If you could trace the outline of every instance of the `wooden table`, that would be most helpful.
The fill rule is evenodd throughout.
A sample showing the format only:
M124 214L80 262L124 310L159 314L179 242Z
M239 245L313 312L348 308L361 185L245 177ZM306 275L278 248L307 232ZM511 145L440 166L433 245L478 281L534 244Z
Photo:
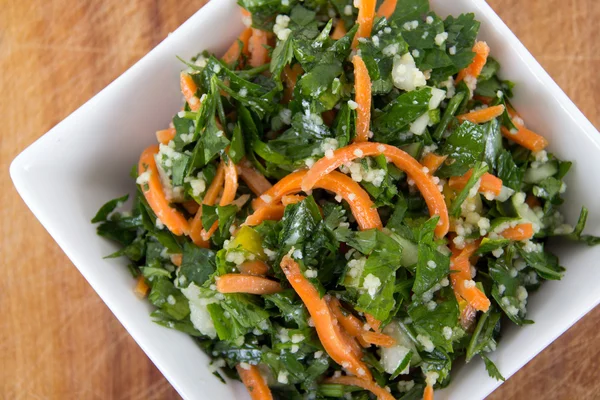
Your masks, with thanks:
M205 0L0 0L0 117L3 127L0 139L0 399L173 399L179 396L144 354L25 206L14 189L8 175L8 164L18 153L117 77L196 11ZM542 1L490 0L491 4L560 85L596 126L600 127L600 43L597 31L600 18L600 6L597 0L546 0ZM489 399L600 398L600 389L597 368L600 355L600 310L598 307L491 395Z

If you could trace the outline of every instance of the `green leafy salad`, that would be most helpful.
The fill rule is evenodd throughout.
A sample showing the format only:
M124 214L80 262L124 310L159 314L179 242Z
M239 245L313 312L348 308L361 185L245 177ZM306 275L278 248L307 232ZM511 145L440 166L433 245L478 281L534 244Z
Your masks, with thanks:
M185 64L180 81L185 104L167 129L156 132L159 143L144 150L131 175L138 185L130 212L119 211L129 195L107 202L94 217L98 234L122 245L110 258L126 257L136 282L135 292L156 307L150 317L158 324L189 334L212 359L209 367L218 378L241 379L253 399L433 399L433 390L450 385L452 364L481 358L491 378L505 380L488 355L497 348L504 324L528 325L527 298L546 280L560 280L565 271L546 243L551 238L598 244L599 238L582 234L588 211L583 207L576 226L566 225L559 210L567 187L564 179L572 164L546 151L547 139L528 128L510 101L514 84L499 77L500 64L491 57L487 43L476 40L480 25L472 13L440 19L425 0L239 0L247 27L222 58L203 52Z

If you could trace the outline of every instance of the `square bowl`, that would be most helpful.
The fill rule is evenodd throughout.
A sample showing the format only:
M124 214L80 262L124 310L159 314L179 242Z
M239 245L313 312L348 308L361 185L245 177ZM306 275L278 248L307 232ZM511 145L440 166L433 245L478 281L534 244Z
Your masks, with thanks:
M123 260L101 258L116 250L116 245L98 237L89 221L101 204L107 200L132 191L134 186L127 173L145 147L154 140L153 132L165 127L182 104L177 82L182 67L175 54L187 59L203 50L221 54L244 28L235 0L211 1L140 61L83 106L21 153L12 163L10 172L16 188L28 206L140 346L182 396L187 399L229 398L248 399L245 389L239 384L223 385L207 370L208 358L188 335L153 324L149 316L150 304L137 298L132 291L133 283ZM502 63L502 77L516 82L514 103L529 125L549 139L549 149L561 158L576 161L566 183L570 186L563 211L570 222L576 220L581 205L593 205L600 194L600 189L589 183L589 176L600 176L600 135L487 4L482 0L431 0L432 9L442 16L473 12L481 23L480 38L488 42L493 56ZM491 356L505 377L509 377L600 302L600 269L590 268L600 256L600 247L590 248L574 244L565 244L554 249L567 271L562 281L547 282L529 299L528 316L537 323L522 328L508 327L498 348ZM500 383L488 377L480 360L453 370L453 382L448 388L436 393L436 399L462 398L479 399L493 391ZM600 234L600 211L591 209L587 229L593 234Z

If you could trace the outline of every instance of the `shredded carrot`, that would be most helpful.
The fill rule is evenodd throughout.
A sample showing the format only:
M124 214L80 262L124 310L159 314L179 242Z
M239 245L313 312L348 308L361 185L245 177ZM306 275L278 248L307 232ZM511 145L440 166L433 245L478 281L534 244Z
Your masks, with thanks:
M283 290L280 283L260 276L241 274L226 274L218 277L216 281L216 287L218 292L223 293L244 293L261 295L277 293Z
M368 313L366 313L365 316L366 320L369 325L374 331L379 332L381 327L381 321L378 320Z
M479 101L484 104L489 105L494 99L491 97L482 96L478 95L475 95L474 94L473 99ZM510 110L510 107L509 108Z
M502 126L501 131L504 137L534 152L540 151L544 149L548 146L548 141L542 136L528 129L525 126L517 124L513 119L513 124L517 127L517 131L513 133L508 129Z
M441 156L437 155L434 153L429 153L425 155L421 161L421 164L428 169L429 174L433 175L437 171L447 158L447 155Z
M181 266L183 258L182 254L174 254L170 256L171 262L176 266Z
M260 372L258 367L254 365L245 366L237 365L236 369L241 379L248 391L252 400L272 400L273 398L270 390Z
M342 307L338 299L332 296L328 299L328 303L335 317L339 322L343 329L350 335L358 340L360 344L364 347L368 347L371 345L363 339L361 335L365 332L363 328L363 324L361 324L360 320L351 313L345 310L342 310Z
M409 154L393 146L374 142L363 142L350 145L336 150L331 158L324 157L317 161L302 180L302 190L306 191L312 189L318 181L342 165L348 163L354 159L383 154L400 169L404 170L415 183L427 204L431 216L438 215L440 219L435 231L437 237L443 237L448 232L449 224L448 210L443 196L431 176L423 171L423 166Z
M262 30L254 28L250 28L252 29L252 34L249 40L249 47L250 55L249 64L253 67L257 67L261 66L265 64L269 61L268 51L266 47L265 47L268 43L268 33Z
M455 249L451 257L451 268L450 278L453 289L458 298L462 298L468 302L474 309L485 312L489 309L490 301L480 289L475 286L471 276L469 259L477 249L479 245L479 241L467 244L463 250L459 252Z
M533 237L535 232L531 223L521 223L514 227L508 228L504 230L500 233L501 236L507 239L515 241L520 241L529 239Z
M246 194L239 196L239 197L230 203L230 204L235 205L238 209L239 210L240 209L247 203L251 196L249 195L251 194Z
M386 19L390 19L390 18L393 14L396 8L397 2L397 0L384 0L382 4L379 7L377 11L377 16L380 17L385 17Z
M503 184L502 180L493 175L489 173L485 173L481 178L479 187L478 191L481 193L485 193L490 192L497 196L501 193ZM457 190L462 190L466 185L473 172L474 171L470 170L462 176L458 177L451 177L448 182L450 188Z
M224 185L219 204L221 206L229 205L233 202L239 185L238 182L238 171L236 166L231 159L229 162L224 164ZM203 241L208 241L212 236L218 227L218 221L215 221L208 231L204 231L201 233Z
M270 189L272 186L270 182L261 174L255 169L247 159L243 159L238 165L239 172L242 179L254 194L258 196Z
M221 163L217 169L216 174L205 194L203 200L203 204L208 205L214 205L223 187L223 183L225 178L225 168L224 163ZM197 246L206 248L210 245L206 240L202 239L202 222L201 218L202 214L202 210L200 207L192 222L189 236Z
M305 199L305 196L299 195L284 195L281 200L283 205L286 206L291 204L295 204Z
M255 226L261 223L266 220L279 220L284 216L285 206L281 204L267 204L258 208L250 215L245 219L244 225L251 226Z
M425 388L423 396L423 400L434 400L434 390L432 385L427 385Z
M186 209L186 211L189 213L193 215L195 215L197 212L200 206L196 201L192 200L188 201L186 201L180 204Z
M155 155L159 152L159 145L153 145L144 150L141 155L138 166L138 172L140 176L147 176L147 183L141 184L140 186L145 197L149 205L160 220L173 234L178 235L187 234L190 229L189 223L181 212L171 207L164 193L155 159Z
M329 378L324 381L326 383L338 384L359 387L369 391L375 395L378 400L394 400L394 397L386 390L377 385L374 381L370 380L362 379L357 377L347 376L341 376L339 377L335 377Z
M196 84L190 75L184 72L181 72L180 77L180 82L181 90L189 106L192 111L198 111L201 105L200 99L196 96L197 88Z
M325 189L339 195L347 201L361 230L376 228L381 229L382 225L377 209L373 207L373 203L368 194L360 185L349 177L339 172L333 171L333 172L317 178L308 190L315 188ZM267 204L266 200L271 204L275 204L280 200L283 195L297 193L301 191L301 184L303 180L309 173L305 170L300 170L290 174L283 178L273 186L273 188L266 192L260 197L254 200L253 205L255 209Z
M479 124L488 122L502 115L505 109L504 105L500 104L500 105L493 106L471 112L457 116L458 121L468 121Z
M254 260L252 261L247 261L237 266L238 270L243 274L256 275L264 275L269 271L269 266L264 262L260 260Z
M478 41L480 42L476 42L472 50L475 52L475 56L471 64L464 69L459 72L455 81L457 84L463 80L468 76L475 79L479 77L483 68L487 61L490 51L490 49L486 42Z
M353 374L371 380L371 374L368 368L354 352L346 337L343 334L330 308L327 303L326 297L321 297L315 287L306 278L303 274L298 264L290 257L286 255L281 262L281 267L289 282L301 299L307 308L309 313L313 320L317 334L324 348L332 359L337 363Z
M238 39L234 41L234 42L224 55L222 59L226 64L231 64L238 60L243 53L247 56L250 54L249 47L249 41L252 34L252 29L247 27L240 35ZM241 41L241 46L239 45Z
M282 72L282 77L285 84L283 99L284 102L287 103L293 98L293 93L299 76L303 74L303 70L300 64L295 64L290 67L289 65L285 66Z
M137 277L134 293L140 298L145 298L149 292L150 288L147 284L144 277L141 275Z
M374 345L388 348L393 346L396 344L396 340L388 335L382 333L376 332L367 331L362 333L362 338L367 342Z
M347 34L347 32L344 21L343 20L339 20L332 33L331 34L331 38L335 40L339 40Z
M167 128L169 129L161 130L157 131L156 134L157 139L161 144L166 145L172 140L173 140L176 134L176 130L173 128Z
M528 195L527 196L525 202L530 208L541 207L541 203L539 199L536 197L530 194Z
M354 66L355 86L355 99L357 106L356 135L354 139L355 142L365 142L369 140L369 135L371 108L371 82L368 70L364 62L360 56L356 55L351 59Z
M358 30L354 38L352 46L355 48L358 46L358 39L363 38L370 37L374 20L375 14L376 0L361 0L358 5L358 16L356 21L359 25Z

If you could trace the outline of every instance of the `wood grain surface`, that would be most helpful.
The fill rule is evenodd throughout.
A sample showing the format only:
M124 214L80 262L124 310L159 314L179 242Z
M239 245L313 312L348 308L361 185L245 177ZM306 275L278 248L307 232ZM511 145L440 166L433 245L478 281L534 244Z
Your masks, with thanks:
M18 197L8 175L8 164L18 153L117 77L175 29L206 2L198 0L0 0L0 120L4 128L0 133L0 399L175 399L179 397L86 282ZM600 38L597 30L600 17L600 2L596 0L488 0L492 6L596 127L600 127ZM489 397L495 400L600 398L600 384L597 361L600 357L600 308L596 308Z

